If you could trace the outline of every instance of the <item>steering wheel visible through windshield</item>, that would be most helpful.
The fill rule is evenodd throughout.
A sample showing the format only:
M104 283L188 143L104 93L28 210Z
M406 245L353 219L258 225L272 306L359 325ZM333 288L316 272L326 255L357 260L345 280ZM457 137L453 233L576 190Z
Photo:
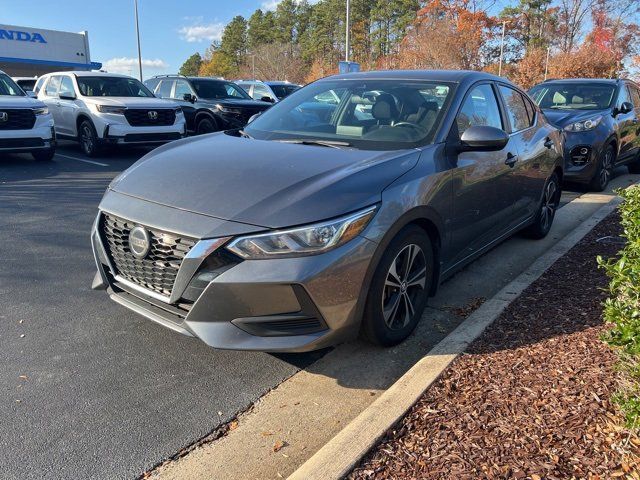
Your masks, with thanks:
M244 129L247 134L258 139L288 141L320 141L362 149L391 150L414 147L431 143L453 94L453 84L441 82L392 80L355 80L330 80L317 82L295 92L268 110Z

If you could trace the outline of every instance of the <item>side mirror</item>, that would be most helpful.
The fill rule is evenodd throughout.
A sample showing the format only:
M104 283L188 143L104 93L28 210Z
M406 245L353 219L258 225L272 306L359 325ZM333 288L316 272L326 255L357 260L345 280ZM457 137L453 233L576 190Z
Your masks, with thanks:
M61 93L57 96L61 99L66 100L74 100L77 98L74 92L65 92L63 93Z
M185 93L183 96L183 100L187 102L194 103L195 103L196 99L197 98L193 95L189 93Z
M37 98L37 96L35 92L31 90L28 90L25 92L28 97L33 98Z
M251 116L248 121L247 124L250 124L252 122L262 114L262 111Z
M508 134L502 130L498 128L487 126L472 126L465 130L460 139L460 151L497 151L503 149L507 144L509 140Z
M617 110L616 114L617 113L625 114L631 112L634 108L632 103L628 102L623 102Z
M262 96L260 100L264 102L275 103L275 99L269 96Z

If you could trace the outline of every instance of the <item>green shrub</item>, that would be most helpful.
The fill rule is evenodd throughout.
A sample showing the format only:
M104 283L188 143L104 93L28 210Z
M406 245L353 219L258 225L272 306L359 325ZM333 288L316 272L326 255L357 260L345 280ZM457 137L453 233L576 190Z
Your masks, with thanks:
M604 304L604 317L610 327L603 338L617 349L621 358L621 363L628 376L628 381L623 382L622 391L617 394L615 399L623 410L628 424L635 427L640 424L640 277L640 186L635 186L616 192L624 199L619 208L623 233L626 242L618 257L613 259L598 258L599 265L605 269L610 279L609 288L609 297Z

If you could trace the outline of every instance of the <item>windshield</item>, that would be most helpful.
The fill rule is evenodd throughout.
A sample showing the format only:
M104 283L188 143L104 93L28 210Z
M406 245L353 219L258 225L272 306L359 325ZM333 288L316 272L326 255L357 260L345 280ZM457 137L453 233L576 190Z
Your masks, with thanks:
M300 88L299 86L295 85L269 85L272 90L278 99L282 99L286 97L292 93Z
M534 87L529 91L530 95L539 106L544 109L566 109L589 110L600 110L608 108L612 103L615 91L615 86L610 84L600 83L567 83L563 82L561 83L544 83Z
M23 90L6 74L0 74L0 96L24 96L25 94Z
M431 143L452 96L453 84L441 82L390 80L331 80L316 82L297 91L272 107L245 128L247 134L258 139L288 141L314 141L335 142L360 149L389 150L408 148Z
M195 90L198 97L208 99L247 99L251 100L251 97L243 90L234 83L214 80L192 80L192 85Z
M79 91L83 96L94 97L153 97L153 94L139 81L134 78L98 76L93 77L83 76L77 76L77 80Z

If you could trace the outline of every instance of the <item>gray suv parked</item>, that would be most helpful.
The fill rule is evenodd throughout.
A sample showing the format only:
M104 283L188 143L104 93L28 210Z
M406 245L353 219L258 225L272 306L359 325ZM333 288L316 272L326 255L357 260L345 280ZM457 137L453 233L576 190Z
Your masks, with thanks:
M558 129L550 125L526 94L502 78L479 72L441 71L387 71L339 75L314 82L282 100L243 129L177 141L156 149L113 180L101 202L91 237L97 270L92 288L107 290L113 300L172 330L197 337L216 348L277 351L308 351L353 338L361 331L376 344L392 345L406 339L420 319L428 298L444 279L513 233L523 230L534 239L548 234L558 205L563 174L561 141ZM326 98L338 98L338 103L326 103Z

